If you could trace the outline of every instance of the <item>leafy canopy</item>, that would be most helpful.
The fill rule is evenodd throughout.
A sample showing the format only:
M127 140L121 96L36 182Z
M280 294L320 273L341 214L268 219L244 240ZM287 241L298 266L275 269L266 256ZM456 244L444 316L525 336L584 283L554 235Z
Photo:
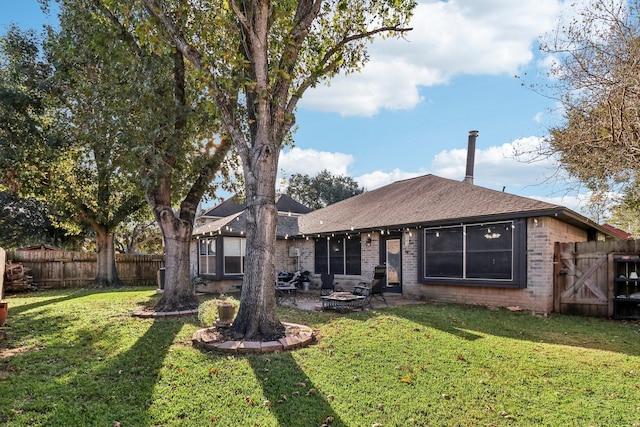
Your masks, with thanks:
M323 170L313 177L303 174L294 174L290 177L286 192L287 194L311 209L319 209L346 199L364 192L364 188L359 186L357 182L351 177L340 175L333 175L327 170Z
M620 188L636 180L640 165L640 82L640 38L639 1L595 0L587 4L568 25L559 27L551 42L542 45L542 50L555 56L558 60L551 69L551 75L555 83L553 88L564 112L564 121L550 130L549 152L558 154L562 165L573 175L588 185L594 191L605 191L608 187Z

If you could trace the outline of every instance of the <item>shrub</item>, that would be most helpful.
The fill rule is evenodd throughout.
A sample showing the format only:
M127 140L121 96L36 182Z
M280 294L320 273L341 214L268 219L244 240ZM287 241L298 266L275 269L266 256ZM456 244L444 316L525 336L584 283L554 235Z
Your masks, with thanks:
M194 290L197 290L198 287L206 287L208 283L208 281L198 276L192 276L191 279L191 285Z

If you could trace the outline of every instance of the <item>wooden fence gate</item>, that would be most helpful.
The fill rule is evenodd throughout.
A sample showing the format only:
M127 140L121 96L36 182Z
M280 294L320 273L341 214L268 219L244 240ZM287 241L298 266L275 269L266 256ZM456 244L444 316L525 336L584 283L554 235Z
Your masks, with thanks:
M599 317L608 317L613 314L609 312L609 258L606 252L592 252L582 253L576 252L576 243L556 243L555 248L556 269L554 289L554 311L566 314L580 314Z
M554 311L565 314L576 314L599 317L613 317L613 303L614 257L624 255L640 255L640 240L607 240L575 243L555 243L554 266Z

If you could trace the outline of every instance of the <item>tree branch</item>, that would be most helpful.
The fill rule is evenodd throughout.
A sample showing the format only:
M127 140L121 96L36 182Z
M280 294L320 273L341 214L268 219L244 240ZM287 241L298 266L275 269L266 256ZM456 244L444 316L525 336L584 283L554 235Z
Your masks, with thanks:
M138 41L124 26L121 22L104 4L101 0L92 0L94 5L112 24L116 28L117 28L122 38L122 39L126 40L139 56L143 57L144 53L141 48Z
M181 218L183 216L182 212L195 208L201 199L224 160L229 151L233 145L232 139L228 137L223 137L215 152L203 168L180 205Z
M229 107L230 103L228 98L218 85L213 74L208 72L205 68L202 62L202 55L187 41L161 9L156 0L143 0L146 9L151 16L159 22L162 27L167 33L171 42L198 71L206 71L209 78L208 84L214 95L214 101L218 109L229 134L241 155L246 154L246 139L244 135L241 131L234 114Z
M323 55L323 57L319 62L320 65L324 65L319 73L314 73L304 79L296 91L291 97L285 111L286 117L291 117L302 95L308 88L317 83L318 77L326 75L328 72L337 70L337 61L330 61L332 56L339 52L344 46L351 42L365 38L384 32L389 32L404 33L412 30L414 28L406 28L395 25L382 27L362 33L346 36ZM288 119L293 122L293 119Z

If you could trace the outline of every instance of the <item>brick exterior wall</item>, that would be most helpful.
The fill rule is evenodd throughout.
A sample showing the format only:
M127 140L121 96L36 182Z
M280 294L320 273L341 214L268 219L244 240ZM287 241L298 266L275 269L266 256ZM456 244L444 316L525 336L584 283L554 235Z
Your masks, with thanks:
M403 253L403 293L404 297L446 302L482 305L492 307L500 307L517 306L536 313L550 313L553 308L553 270L554 242L571 242L586 241L587 237L586 232L575 227L550 217L528 218L527 225L527 287L520 289L460 286L430 285L417 283L418 274L417 267L418 254L417 235L408 246L412 253Z
M364 281L369 282L373 275L373 268L378 265L379 247L378 233L365 233L360 236L360 240L362 249L361 256L361 267L362 275L339 275L335 276L335 283L344 290L351 291L358 284ZM288 247L297 247L300 251L299 263L301 271L310 271L311 289L319 289L321 284L320 274L315 274L315 242L313 238L301 240L290 240L282 241L286 246L286 253L287 257L277 258L276 265L277 271L295 271L295 258L288 258ZM370 235L372 240L370 247L367 247L366 242ZM358 238L352 235L351 239Z
M527 287L520 289L461 286L431 285L418 283L419 249L419 230L415 229L407 230L402 233L401 251L402 255L402 297L443 302L470 304L498 307L518 306L536 313L550 313L553 308L553 259L555 242L578 242L587 240L587 235L585 231L551 217L539 217L527 219ZM276 243L276 271L294 271L298 268L311 272L312 288L319 289L321 281L319 274L314 274L314 239L279 240ZM360 282L370 282L374 268L379 263L380 243L380 234L372 232L361 234L361 276L337 275L335 280L339 286L348 291ZM212 283L203 290L214 292L227 292L236 289L237 281L221 281ZM194 243L192 247L192 273L197 272L197 247ZM297 258L289 256L289 247L297 247L301 256ZM371 245L367 246L367 238L371 238Z

